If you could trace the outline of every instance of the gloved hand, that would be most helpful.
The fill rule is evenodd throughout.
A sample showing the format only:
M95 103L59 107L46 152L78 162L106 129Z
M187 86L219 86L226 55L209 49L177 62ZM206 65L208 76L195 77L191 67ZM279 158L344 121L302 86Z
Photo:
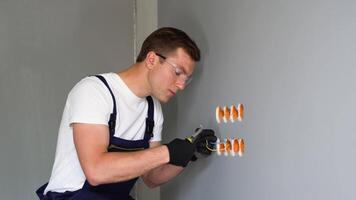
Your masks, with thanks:
M196 151L201 154L205 155L209 155L213 152L210 150L214 148L214 146L212 143L216 142L217 138L215 135L215 134L214 130L210 129L201 129L201 132L197 135L194 137L190 136L192 137L187 138L191 143L195 144ZM197 159L197 158L194 154L191 159L191 161L196 161ZM195 131L195 132L199 131L199 129L198 127Z
M197 135L194 141L196 149L197 152L202 154L205 155L209 155L213 152L209 149L213 149L214 147L215 146L211 143L215 143L217 139L217 138L215 135L215 134L214 130L210 129L204 129L199 133L201 134Z
M170 159L169 163L174 165L179 166L185 167L189 162L194 155L195 150L196 148L194 143L190 143L189 141L185 139L186 140L176 138L174 140L167 144L166 145L168 148Z
M175 165L185 167L189 162L190 161L194 161L198 158L194 155L195 151L202 154L206 155L210 155L212 151L207 148L207 145L211 150L214 146L210 143L212 142L216 142L217 138L215 135L215 132L211 129L202 129L200 133L194 137L189 137L184 140L183 139L179 139L177 138L170 142L171 143L166 144L168 148L169 152L170 159L169 163ZM196 132L200 129L196 129L195 132Z

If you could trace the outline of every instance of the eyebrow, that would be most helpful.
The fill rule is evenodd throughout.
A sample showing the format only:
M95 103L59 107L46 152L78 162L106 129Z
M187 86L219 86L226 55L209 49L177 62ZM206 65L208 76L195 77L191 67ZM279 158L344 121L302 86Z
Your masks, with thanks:
M182 70L185 74L188 74L184 68L179 65L176 64L176 63L172 63L177 66L174 67L177 67ZM163 54L157 53L155 52L155 54L165 60L168 58L162 55ZM189 75L190 78L192 75ZM165 61L168 62L170 61Z

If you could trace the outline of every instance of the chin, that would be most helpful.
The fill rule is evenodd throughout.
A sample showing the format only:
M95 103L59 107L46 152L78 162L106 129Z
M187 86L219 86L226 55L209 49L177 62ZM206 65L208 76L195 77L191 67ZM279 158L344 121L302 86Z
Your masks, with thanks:
M150 95L154 97L161 102L166 103L174 96L167 94L169 93L153 93Z
M170 97L168 97L160 99L160 102L167 103L170 99Z
M158 98L159 101L165 103L166 103L172 98L169 96L160 96L162 97Z

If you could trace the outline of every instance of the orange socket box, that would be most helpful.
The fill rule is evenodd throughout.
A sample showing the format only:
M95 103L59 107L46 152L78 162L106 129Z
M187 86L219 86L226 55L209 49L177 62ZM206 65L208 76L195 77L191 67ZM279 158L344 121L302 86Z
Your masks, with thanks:
M233 105L229 108L230 107L226 106L223 108L222 108L219 106L217 106L216 111L216 119L217 123L221 123L223 120L226 124L229 121L233 122L238 121L242 121L244 117L244 108L243 104L238 104L238 106Z
M221 142L220 139L217 140L216 147L217 154L220 155L224 154L225 156L232 155L232 156L239 155L240 157L243 156L245 147L244 140L240 138L240 139L235 138L233 139L225 139L225 142Z

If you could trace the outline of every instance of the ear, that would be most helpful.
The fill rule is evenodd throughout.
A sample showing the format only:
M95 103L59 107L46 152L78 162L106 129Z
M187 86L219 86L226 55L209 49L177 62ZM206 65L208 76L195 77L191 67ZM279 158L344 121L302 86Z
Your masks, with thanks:
M146 56L145 61L146 66L150 69L152 69L157 64L159 60L157 59L159 59L153 51L149 51Z

